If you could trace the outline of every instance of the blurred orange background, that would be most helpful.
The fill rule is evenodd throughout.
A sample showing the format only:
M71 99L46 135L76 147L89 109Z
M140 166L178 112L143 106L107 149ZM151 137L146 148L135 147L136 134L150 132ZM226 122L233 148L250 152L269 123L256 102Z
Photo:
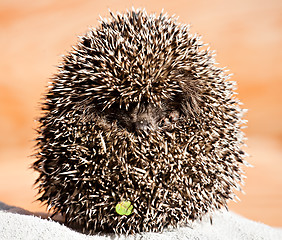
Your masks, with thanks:
M45 211L45 207L40 206L38 202L34 202L36 193L32 185L38 175L28 168L35 159L29 156L33 154L36 123L34 120L40 115L40 100L49 80L56 71L56 66L60 62L62 54L66 54L77 41L77 36L85 33L89 27L98 25L99 16L109 17L108 9L115 11L123 11L127 9L145 7L148 13L154 12L159 13L162 9L169 14L179 16L179 22L193 25L190 31L203 35L203 41L210 44L211 48L217 51L217 62L231 70L235 74L232 78L238 82L238 96L249 110L246 117L249 121L248 127L245 131L248 138L248 145L247 152L252 156L247 159L254 167L245 169L247 178L244 188L245 194L238 193L241 201L237 203L230 203L230 209L250 219L262 222L274 226L282 226L282 92L282 0L244 0L230 1L226 0L204 1L176 0L171 1L159 0L128 1L110 0L70 0L66 1L46 0L0 0L0 7L0 193L0 201L32 211Z

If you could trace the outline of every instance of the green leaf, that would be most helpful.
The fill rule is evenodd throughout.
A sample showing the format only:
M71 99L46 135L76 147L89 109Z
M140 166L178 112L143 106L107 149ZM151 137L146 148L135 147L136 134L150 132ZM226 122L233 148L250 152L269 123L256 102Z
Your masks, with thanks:
M122 201L118 203L115 208L117 213L120 215L127 215L127 216L131 214L133 210L133 204L132 206L130 201Z

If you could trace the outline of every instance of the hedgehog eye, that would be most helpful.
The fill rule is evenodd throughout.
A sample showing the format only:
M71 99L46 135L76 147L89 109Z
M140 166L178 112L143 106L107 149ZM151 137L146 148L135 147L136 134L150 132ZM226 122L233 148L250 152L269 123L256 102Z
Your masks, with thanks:
M169 120L170 122L174 122L178 120L179 118L179 112L178 111L174 111L170 113L169 116Z

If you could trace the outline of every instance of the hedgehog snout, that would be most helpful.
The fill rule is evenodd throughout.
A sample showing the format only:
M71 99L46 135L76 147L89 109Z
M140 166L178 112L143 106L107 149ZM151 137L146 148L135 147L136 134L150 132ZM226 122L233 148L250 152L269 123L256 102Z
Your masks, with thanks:
M153 130L155 129L155 125L154 123L149 121L145 119L142 119L138 121L135 124L135 129L138 130L148 131L149 130Z

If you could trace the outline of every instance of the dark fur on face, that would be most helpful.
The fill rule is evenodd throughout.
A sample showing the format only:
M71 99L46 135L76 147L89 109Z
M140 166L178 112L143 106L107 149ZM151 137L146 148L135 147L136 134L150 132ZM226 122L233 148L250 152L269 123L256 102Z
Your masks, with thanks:
M174 99L171 99L164 103L160 106L151 104L144 102L138 104L132 104L129 110L124 110L117 108L114 106L100 113L103 115L105 114L105 118L109 121L116 121L117 126L128 129L128 131L138 133L138 131L163 131L167 127L178 121L180 117L183 118L189 118L191 113L191 106L188 110L184 107L191 104L182 100L182 102L178 102Z

